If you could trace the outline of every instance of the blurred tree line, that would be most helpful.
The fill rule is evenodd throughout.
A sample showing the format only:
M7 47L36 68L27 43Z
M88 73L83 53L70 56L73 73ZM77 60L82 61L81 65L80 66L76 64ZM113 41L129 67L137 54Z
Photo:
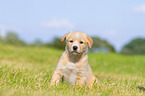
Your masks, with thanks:
M107 53L111 52L115 52L115 50L113 46L105 40L101 39L98 37L90 37L93 39L93 43L92 50L89 51L94 52L98 52L96 53L100 52L103 53L101 52Z
M10 31L5 35L7 36L3 37L0 35L0 43L13 45L20 46L26 46L27 45L24 41L20 40L20 39L16 33L11 31Z
M3 37L0 34L0 43L13 45L18 46L25 46L30 47L28 46L37 47L51 47L63 50L65 49L65 42L60 42L61 38L57 37L54 38L52 42L44 43L39 39L36 39L34 43L29 44L20 39L18 35L14 32L10 31L5 35L7 36ZM137 38L133 40L127 44L123 47L120 53L123 54L131 55L138 54L145 54L145 39L141 38ZM98 37L90 37L93 39L93 43L92 50L88 50L91 52L93 52L100 53L98 52L104 53L115 52L115 50L113 46L108 42L106 41L108 40L104 40Z
M140 54L145 55L145 39L141 38L137 38L135 39L134 39L123 47L121 51L122 54L133 55L139 55Z

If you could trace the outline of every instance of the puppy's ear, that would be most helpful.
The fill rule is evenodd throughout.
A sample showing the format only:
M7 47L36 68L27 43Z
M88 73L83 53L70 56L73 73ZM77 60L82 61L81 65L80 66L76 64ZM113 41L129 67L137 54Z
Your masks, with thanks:
M66 38L69 34L69 33L65 35L64 35L61 40L61 42L64 42Z
M93 44L93 40L86 34L88 44L90 49L91 49L91 48Z

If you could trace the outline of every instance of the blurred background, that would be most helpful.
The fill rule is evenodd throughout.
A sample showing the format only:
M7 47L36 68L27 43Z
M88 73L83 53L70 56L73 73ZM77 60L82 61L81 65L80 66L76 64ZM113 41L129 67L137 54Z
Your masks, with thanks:
M115 52L123 54L127 54L131 55L136 54L145 54L145 0L88 0L1 0L0 3L0 43L5 44L10 44L15 46L30 47L28 46L34 47L32 46L43 47L52 47L64 50L65 43L60 43L60 38L67 33L71 31L80 31L86 33L93 38L94 42L93 48L92 48L91 52L96 52L96 53L100 52L104 53Z

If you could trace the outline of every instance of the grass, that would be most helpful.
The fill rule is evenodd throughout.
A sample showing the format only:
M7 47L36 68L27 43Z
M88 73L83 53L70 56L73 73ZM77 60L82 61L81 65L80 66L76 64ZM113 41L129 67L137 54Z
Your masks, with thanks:
M98 78L99 82L98 84L93 86L92 88L88 88L76 86L72 86L65 83L63 83L58 86L51 86L50 83L51 77L56 67L58 61L63 51L51 48L36 48L26 47L28 48L10 46L8 45L4 45L0 44L0 96L55 96L64 96L62 95L69 96L75 95L80 96L84 95L83 96L110 95L110 96L114 95L118 96L119 95L127 96L129 95L138 96L145 95L144 90L145 92L145 56L125 56L117 54L101 54L89 53L89 62L92 68L94 75Z

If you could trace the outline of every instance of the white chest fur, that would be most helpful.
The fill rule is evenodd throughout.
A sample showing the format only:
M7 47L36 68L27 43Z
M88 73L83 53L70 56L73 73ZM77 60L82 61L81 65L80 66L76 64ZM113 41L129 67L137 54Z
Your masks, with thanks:
M79 72L79 69L76 68L74 63L70 62L66 65L62 65L60 69L62 69L65 80L67 80L69 83L74 84L76 80L77 73Z
M61 68L63 71L70 70L76 70L75 65L74 63L70 62L66 65L61 66Z

